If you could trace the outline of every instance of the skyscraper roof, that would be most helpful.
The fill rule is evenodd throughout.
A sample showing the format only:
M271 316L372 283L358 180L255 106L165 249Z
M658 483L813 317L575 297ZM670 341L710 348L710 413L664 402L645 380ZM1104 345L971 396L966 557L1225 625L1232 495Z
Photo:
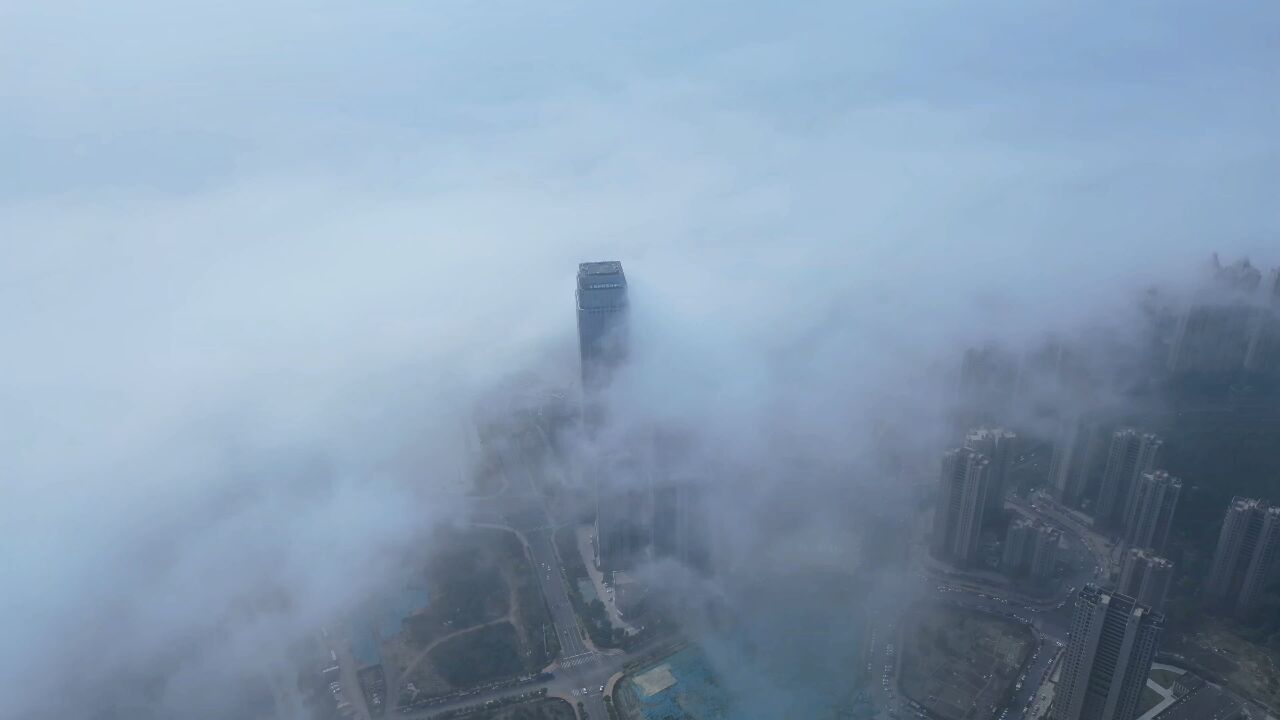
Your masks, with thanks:
M577 280L579 290L586 290L616 288L626 288L626 280L621 262L617 261L580 262Z
M622 266L620 261L596 261L592 262L579 263L579 270L580 274L591 275L618 273L622 273Z

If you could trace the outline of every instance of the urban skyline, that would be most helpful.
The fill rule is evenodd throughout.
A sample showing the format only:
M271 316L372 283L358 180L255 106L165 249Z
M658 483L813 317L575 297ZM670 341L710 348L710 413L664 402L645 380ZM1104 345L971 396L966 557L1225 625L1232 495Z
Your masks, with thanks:
M778 3L298 3L12 0L0 12L0 292L6 317L0 391L1 718L136 720L1277 720L1280 712L1280 354L1280 135L1277 126L1280 6L1265 4Z

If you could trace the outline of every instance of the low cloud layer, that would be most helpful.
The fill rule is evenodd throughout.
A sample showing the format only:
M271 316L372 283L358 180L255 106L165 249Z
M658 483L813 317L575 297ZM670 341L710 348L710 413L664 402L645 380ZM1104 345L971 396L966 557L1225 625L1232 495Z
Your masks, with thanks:
M804 501L844 493L831 474L865 461L868 444L887 428L908 452L936 443L962 351L992 341L1026 347L1051 334L1123 336L1145 286L1182 287L1212 250L1275 264L1280 156L1275 8L1083 3L1044 9L917 2L868 7L657 3L625 9L525 4L232 3L198 10L145 1L113 6L56 0L0 9L0 305L8 309L0 386L0 558L7 586L0 598L0 702L14 717L226 717L242 679L279 673L290 643L348 608L391 574L395 559L449 511L473 455L467 439L475 406L519 378L571 389L577 372L571 285L577 261L610 258L625 262L635 316L635 365L614 390L632 420L697 428L708 446L752 471L746 506L798 486ZM837 533L843 512L830 504L796 526ZM808 478L788 477L798 457L815 468Z

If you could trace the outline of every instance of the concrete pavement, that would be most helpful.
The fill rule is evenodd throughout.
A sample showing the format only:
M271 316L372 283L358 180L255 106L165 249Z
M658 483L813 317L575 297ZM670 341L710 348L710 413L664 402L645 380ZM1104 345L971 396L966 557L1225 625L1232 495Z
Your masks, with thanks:
M363 691L359 683L357 674L358 670L356 662L351 652L349 639L344 636L342 642L335 642L329 647L337 656L340 672L340 682L343 695L346 701L352 705L353 717L357 720L370 720L371 717Z
M605 606L607 615L613 627L622 629L629 635L635 634L638 630L625 621L617 607L614 594L609 592L605 586L603 574L596 564L592 547L592 526L584 525L574 528L576 545L597 595Z

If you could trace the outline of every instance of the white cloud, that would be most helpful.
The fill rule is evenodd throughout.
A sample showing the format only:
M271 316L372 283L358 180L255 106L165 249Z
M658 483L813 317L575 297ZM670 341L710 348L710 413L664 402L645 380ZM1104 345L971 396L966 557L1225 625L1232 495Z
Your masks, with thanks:
M439 503L414 492L422 476L452 474L465 459L453 435L470 402L500 377L531 367L566 379L572 329L570 277L579 259L621 257L631 277L646 360L633 378L660 417L699 417L728 439L766 435L781 423L826 441L880 408L927 416L949 354L986 335L1022 339L1112 310L1138 285L1184 272L1211 249L1263 252L1276 236L1277 159L1274 13L1195 5L1008 7L992 4L651 5L606 9L578 4L226 3L199 8L149 2L109 4L51 1L0 9L0 305L8 310L0 378L0 522L6 583L0 693L15 716L42 712L68 681L93 692L118 669L147 667L208 628L268 579L291 588L298 606L257 646L235 631L191 661L201 669L225 657L277 657L284 641L376 582L379 571L351 574L413 535ZM312 497L305 490L317 472L335 484Z

